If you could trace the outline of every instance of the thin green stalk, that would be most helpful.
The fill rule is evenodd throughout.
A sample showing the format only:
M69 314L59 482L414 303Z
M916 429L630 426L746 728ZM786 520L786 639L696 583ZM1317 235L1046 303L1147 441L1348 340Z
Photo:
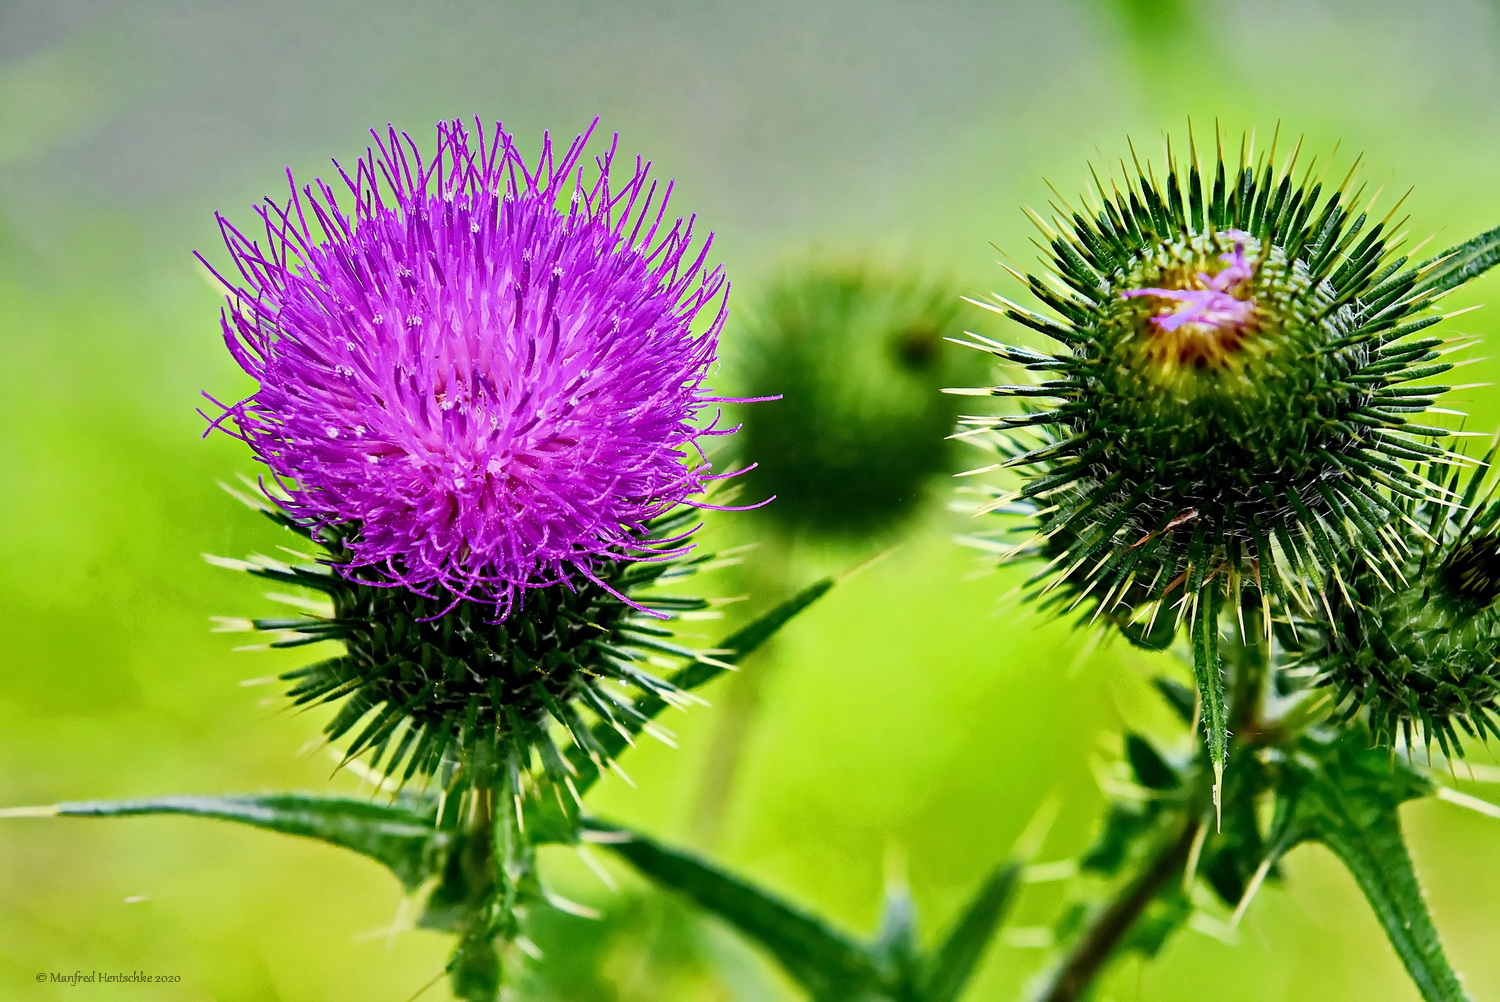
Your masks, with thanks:
M1039 1002L1073 1002L1083 998L1126 940L1131 929L1159 894L1180 879L1205 820L1204 804L1208 801L1212 773L1205 770L1198 795L1185 798L1180 805L1181 819L1170 828L1172 833L1087 929L1063 961ZM1227 719L1231 728L1231 753L1249 754L1248 745L1256 742L1261 729L1260 716L1269 661L1268 643L1236 631L1237 641L1224 645L1224 663L1231 673Z
M1082 997L1112 958L1134 924L1159 893L1179 875L1188 857L1203 820L1194 818L1181 827L1173 837L1155 853L1140 873L1100 915L1070 953L1041 998L1041 1002L1074 1002Z
M723 707L703 768L692 821L694 835L699 846L711 848L717 845L721 837L740 774L745 748L758 720L767 684L777 665L774 646L768 643L742 666L742 670L724 688ZM789 566L794 548L791 541L772 536L751 555L751 569L755 595L762 600L780 602L790 594Z

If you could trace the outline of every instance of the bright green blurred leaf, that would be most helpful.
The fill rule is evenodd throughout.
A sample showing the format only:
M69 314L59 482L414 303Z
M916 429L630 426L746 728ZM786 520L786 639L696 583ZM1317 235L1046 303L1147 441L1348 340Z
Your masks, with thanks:
M944 938L928 958L921 984L921 998L926 1002L956 1002L971 978L1000 925L1013 897L1020 875L1020 865L1011 863L997 868L987 879Z

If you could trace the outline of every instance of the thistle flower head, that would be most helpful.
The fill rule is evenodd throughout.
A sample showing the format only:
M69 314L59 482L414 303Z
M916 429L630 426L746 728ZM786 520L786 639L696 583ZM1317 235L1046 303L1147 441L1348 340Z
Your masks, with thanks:
M285 509L304 525L337 529L344 574L428 594L486 602L502 619L528 590L603 574L601 566L640 549L649 522L703 490L711 475L696 447L712 430L696 420L708 400L701 384L714 359L727 288L721 269L704 266L711 239L694 246L694 222L666 216L671 184L657 185L639 157L620 171L614 145L590 167L583 162L588 132L561 149L545 138L540 158L529 165L501 126L472 133L457 121L438 125L436 152L426 157L408 136L389 130L337 183L292 184L289 201L259 207L264 233L257 240L219 219L240 281L229 281L223 331L231 353L259 388L215 419L247 442L283 488Z
M692 220L668 220L669 184L657 186L641 159L619 172L613 144L589 169L582 160L588 132L559 150L546 138L538 162L528 165L500 126L472 133L453 121L439 125L436 153L425 157L409 137L390 131L335 186L319 181L263 206L260 242L220 219L242 285L232 285L222 325L230 351L259 387L214 422L244 439L274 475L256 506L318 549L299 564L260 558L228 565L321 595L304 615L241 624L276 634L279 646L335 640L343 651L283 675L297 704L339 703L325 733L400 781L438 777L448 792L509 787L518 798L538 763L554 789L568 784L565 744L602 767L608 758L592 731L622 728L640 698L681 701L676 689L647 670L648 662L696 656L670 639L669 621L709 603L659 592L707 560L686 546L712 475L698 441L720 431L697 420L710 398L701 384L715 356L727 288L721 269L704 267L708 241L695 246Z
M1391 213L1375 222L1347 178L1332 190L1296 167L1298 152L1279 163L1272 151L1257 158L1244 146L1237 166L1220 157L1205 172L1195 151L1180 165L1168 150L1164 180L1137 166L1134 177L1041 225L1051 254L1050 276L1018 276L1052 313L1040 313L1002 298L991 308L1051 338L1058 347L1047 352L977 338L975 345L1024 370L1030 379L989 391L1022 402L1011 415L967 420L970 433L998 449L1002 465L1023 471L1019 488L993 491L984 508L1019 514L1030 538L1010 553L1047 561L1032 583L1064 604L1127 626L1136 641L1162 647L1190 617L1194 663L1212 759L1221 772L1228 744L1218 648L1218 609L1258 596L1264 633L1271 628L1273 606L1303 610L1354 602L1333 568L1349 552L1375 563L1398 559L1402 548L1386 524L1403 516L1401 502L1421 502L1439 491L1408 465L1451 456L1433 441L1450 433L1419 420L1446 388L1420 382L1448 370L1440 339L1414 336L1442 318L1427 311L1438 297L1496 264L1493 232L1413 267L1397 248Z
M1348 182L1331 191L1288 162L1243 154L1239 166L1174 162L1170 152L1164 181L1149 172L1046 227L1052 276L1023 278L1053 316L1002 299L995 309L1058 342L1051 353L980 340L976 345L1036 375L1032 382L994 387L993 395L1021 399L1020 413L968 421L971 431L999 447L1004 465L1024 471L1020 489L997 494L990 507L1022 513L1035 537L1021 552L1049 561L1039 581L1104 614L1177 624L1207 583L1237 597L1242 588L1260 592L1268 620L1273 599L1311 607L1324 568L1338 551L1385 553L1393 547L1382 526L1397 514L1395 498L1426 498L1432 489L1407 463L1447 455L1434 441L1449 433L1419 421L1445 387L1417 383L1447 369L1439 339L1412 337L1441 318L1426 312L1437 295L1492 264L1463 272L1450 254L1410 267L1391 242L1391 216L1377 222L1357 207Z
M949 457L942 445L958 415L956 401L939 393L940 388L978 376L980 358L948 342L960 334L961 297L942 282L867 260L820 259L788 270L770 284L741 329L734 365L740 391L750 397L780 395L746 415L741 441L758 465L745 477L752 494L778 498L765 514L785 530L833 539L857 538L891 528L918 507L926 480L943 469Z
M1409 552L1400 561L1375 561L1353 554L1343 554L1337 570L1356 597L1354 605L1323 610L1321 615L1297 619L1284 640L1297 668L1314 673L1316 684L1330 689L1345 717L1364 712L1376 739L1389 746L1402 737L1410 749L1419 740L1437 743L1449 757L1461 754L1460 736L1500 736L1500 519L1500 503L1482 497L1493 454L1467 473L1454 464L1433 469L1433 479L1444 478L1456 501L1402 501Z

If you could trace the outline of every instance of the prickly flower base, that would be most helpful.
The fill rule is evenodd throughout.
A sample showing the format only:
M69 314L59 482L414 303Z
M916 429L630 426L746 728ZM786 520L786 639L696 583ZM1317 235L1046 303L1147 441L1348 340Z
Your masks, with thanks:
M272 519L321 547L322 554L297 564L265 559L214 562L281 583L321 592L328 604L322 614L225 622L275 634L271 646L286 647L333 640L343 651L281 675L296 706L335 702L339 708L324 729L329 742L341 744L346 761L362 758L397 790L412 782L439 787L436 824L452 836L420 924L461 936L450 974L462 998L491 998L500 978L495 942L511 942L519 932L518 910L546 898L536 879L525 813L546 804L577 820L579 759L599 771L612 765L610 748L595 734L607 728L627 737L646 725L635 700L646 693L665 702L685 702L685 694L645 668L660 657L693 658L696 652L672 642L668 623L686 613L706 613L709 601L662 594L655 590L693 574L709 557L682 555L671 542L692 524L695 513L687 508L652 523L652 537L670 559L616 561L592 579L531 589L522 606L497 623L494 608L441 593L423 594L378 580L359 580L339 570L352 528L305 528L277 507L255 504Z
M1035 380L977 392L1021 400L1019 413L968 421L969 433L997 450L1001 466L1022 472L1020 485L991 491L982 507L1021 515L1019 546L990 540L1005 556L1044 559L1034 589L1066 607L1121 624L1138 644L1161 648L1189 620L1204 726L1219 768L1226 753L1225 703L1214 627L1218 609L1256 600L1262 636L1277 609L1312 610L1350 602L1328 570L1339 553L1360 553L1376 564L1400 558L1387 524L1403 517L1402 503L1432 497L1434 488L1406 464L1449 455L1432 441L1450 433L1420 419L1446 387L1423 382L1447 370L1442 339L1416 335L1442 319L1428 311L1438 296L1495 263L1470 245L1412 266L1388 237L1392 216L1373 223L1347 179L1335 189L1296 171L1296 152L1279 166L1273 151L1257 159L1244 152L1238 165L1169 161L1163 182L1148 170L1043 227L1051 252L1050 275L1020 277L1054 315L1043 315L1001 298L993 309L1054 340L1051 353L975 338L974 345L1034 375Z
M296 565L269 560L215 561L268 579L322 591L329 603L326 615L231 622L280 635L271 646L286 647L328 640L340 643L344 652L283 674L295 705L337 701L341 707L324 729L331 742L347 740L346 757L368 756L370 768L401 783L437 777L447 797L509 783L520 788L535 764L561 795L571 778L563 749L572 746L603 767L606 754L591 735L596 724L617 728L634 712L630 700L645 691L675 703L687 698L645 668L656 657L693 657L696 652L672 642L666 625L683 614L708 611L709 601L647 592L695 573L708 556L614 561L598 578L532 589L520 611L496 623L493 608L439 592L423 594L379 581L355 580L337 571L345 530L307 530L276 509L266 509L272 518L323 545L325 555ZM653 522L653 538L665 539L684 528L694 516L685 510Z

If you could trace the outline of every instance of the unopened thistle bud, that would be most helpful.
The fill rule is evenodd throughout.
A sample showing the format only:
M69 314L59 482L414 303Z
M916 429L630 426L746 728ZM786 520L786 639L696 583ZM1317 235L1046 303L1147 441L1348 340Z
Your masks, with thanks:
M631 714L633 693L676 694L647 670L647 661L684 654L660 623L706 603L651 591L692 571L687 541L713 475L699 446L716 429L698 419L714 400L701 385L715 358L727 287L721 269L704 267L709 241L694 242L692 221L667 217L667 194L639 159L619 173L612 146L589 170L583 159L588 133L528 164L501 127L473 133L456 122L439 124L436 154L426 159L409 137L391 130L335 186L318 181L258 210L265 230L258 241L220 220L241 284L227 279L226 344L259 388L213 421L246 441L274 478L271 514L323 548L302 566L261 559L242 565L256 574L322 591L328 602L310 617L255 622L290 644L335 639L344 652L287 674L296 702L342 701L326 732L398 779L437 775L449 790L518 785L536 760L560 786L569 772L557 744L571 741L594 757L590 726Z
M1428 311L1436 297L1496 263L1468 245L1413 266L1391 244L1392 212L1376 222L1346 179L1334 189L1296 169L1296 151L1280 166L1272 153L1227 166L1222 155L1205 173L1194 149L1184 166L1168 152L1164 178L1145 170L1042 225L1051 254L1049 276L1020 276L1050 316L1002 299L993 309L1051 338L1060 348L1047 352L978 339L977 346L1036 376L1032 381L982 391L1023 401L1018 413L968 422L976 434L996 441L1004 466L1022 470L1022 486L993 498L988 507L1022 513L1033 538L1017 552L1048 560L1036 585L1064 592L1067 604L1127 623L1158 647L1189 617L1205 723L1216 764L1223 765L1226 733L1217 652L1219 605L1258 598L1267 630L1273 604L1313 608L1327 569L1351 551L1385 561L1394 549L1385 525L1433 490L1408 464L1447 456L1433 441L1449 433L1420 420L1445 387L1420 382L1448 370L1441 339L1419 334L1442 318Z
M1355 603L1324 610L1322 615L1298 621L1287 637L1294 672L1314 673L1316 684L1330 688L1345 717L1364 711L1376 739L1389 746L1402 737L1409 748L1435 740L1450 758L1462 753L1460 737L1500 737L1500 607L1500 503L1481 496L1493 455L1466 476L1457 465L1447 469L1451 499L1399 502L1408 517L1395 525L1409 551L1399 560L1375 559L1368 555L1344 554L1337 568ZM1443 468L1433 470L1433 480L1442 479Z
M942 283L871 262L826 260L785 272L759 299L740 332L735 368L739 389L746 397L781 396L746 415L741 442L758 465L745 478L753 495L777 497L765 515L788 531L832 539L852 539L888 530L917 508L927 480L945 469L949 456L942 443L956 421L958 406L939 389L982 375L975 356L947 340L962 335L960 295Z

